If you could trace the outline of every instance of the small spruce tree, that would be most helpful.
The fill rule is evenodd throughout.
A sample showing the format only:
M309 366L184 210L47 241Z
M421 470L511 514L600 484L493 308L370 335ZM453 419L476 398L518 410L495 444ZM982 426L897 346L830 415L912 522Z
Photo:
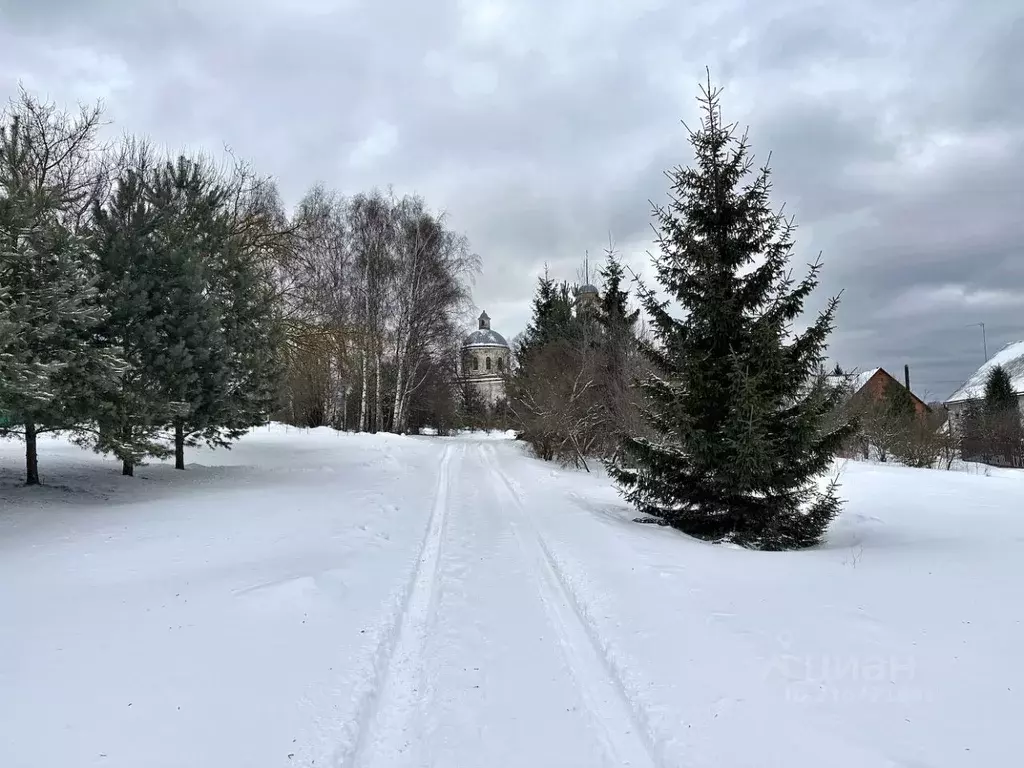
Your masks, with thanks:
M997 365L991 369L986 380L981 418L985 425L985 433L989 440L990 446L987 452L990 456L998 456L1005 465L1017 466L1024 462L1024 430L1017 395L1014 391L1010 375L1003 366Z
M613 455L622 437L636 426L636 400L633 384L636 374L636 327L639 317L639 309L629 310L629 292L621 286L626 271L613 252L609 249L606 263L599 273L604 283L596 318L601 329L599 372L597 384L598 398L606 415L605 437L602 441L605 456Z
M532 319L524 333L519 345L517 357L520 365L524 365L531 354L553 342L574 337L576 331L573 310L572 292L567 282L556 283L545 269L545 274L539 278L533 305Z
M995 414L1003 413L1009 409L1018 407L1017 396L1013 390L1011 379L1005 368L1000 365L996 365L990 371L985 382L984 395L984 405L987 412Z
M651 404L644 413L659 438L626 438L619 460L609 468L627 498L643 512L698 537L766 549L798 548L817 544L839 509L834 482L820 490L818 481L853 428L848 424L824 428L839 396L819 375L838 300L833 298L807 329L796 333L792 326L818 282L820 263L813 264L804 279L795 284L787 269L793 246L793 224L770 207L770 176L767 166L753 176L746 137L738 138L721 117L718 93L709 83L700 96L703 114L700 129L689 132L697 166L672 170L670 205L656 208L660 252L652 258L660 285L683 307L683 317L677 317L648 289L641 290L642 305L652 319L655 341L642 346L655 372L641 385Z
M906 387L895 381L888 381L883 396L893 417L906 423L916 417L916 411L912 395Z
M629 311L629 292L621 287L625 272L622 264L613 251L608 251L606 265L598 272L603 282L603 290L600 300L599 321L606 332L616 337L624 335L632 336L640 313L639 309Z

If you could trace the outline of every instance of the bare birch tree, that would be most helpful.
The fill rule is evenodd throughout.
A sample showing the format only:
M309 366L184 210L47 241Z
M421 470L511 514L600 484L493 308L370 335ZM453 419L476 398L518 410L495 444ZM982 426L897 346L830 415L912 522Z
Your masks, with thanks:
M394 352L395 390L392 409L391 428L395 431L405 431L409 401L431 375L433 365L439 365L455 346L459 331L455 320L470 302L467 279L479 268L479 257L471 251L465 237L446 229L444 217L437 217L424 210L422 200L406 198L398 206L400 229L395 261L394 302Z
M309 371L309 378L320 383L317 387L300 386L301 371L291 371L288 396L291 413L321 414L333 425L363 431L406 431L414 399L422 392L436 404L449 374L436 368L456 361L461 332L460 317L470 304L469 281L480 263L465 237L448 229L444 216L433 214L419 197L399 198L377 191L344 199L321 187L314 187L303 199L295 215L297 249L290 265L295 290L289 299L294 322L291 366L326 366L327 371ZM326 408L303 401L309 398L321 399L320 386L330 389L336 402ZM353 410L347 396L351 391L359 397ZM427 410L419 406L416 420L426 418ZM454 406L455 391L445 408Z

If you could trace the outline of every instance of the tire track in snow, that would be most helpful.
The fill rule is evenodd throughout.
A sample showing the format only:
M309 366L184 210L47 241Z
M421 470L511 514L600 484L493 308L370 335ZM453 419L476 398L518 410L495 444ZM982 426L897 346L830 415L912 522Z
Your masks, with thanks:
M354 722L355 735L337 750L333 762L337 768L356 768L379 752L400 751L405 742L404 734L417 705L422 652L428 626L435 609L435 596L440 552L446 526L448 507L448 494L452 472L450 467L455 448L450 444L445 449L441 459L429 523L420 549L417 563L400 601L399 608L389 623L375 654L373 681L360 702Z
M499 465L495 447L481 446L486 463L490 466L493 485L498 492L509 499L518 519L512 525L523 552L534 560L539 594L558 634L562 648L585 703L601 731L603 745L614 764L636 768L665 768L665 762L661 757L646 714L630 695L616 666L604 650L596 628L589 620L514 486Z

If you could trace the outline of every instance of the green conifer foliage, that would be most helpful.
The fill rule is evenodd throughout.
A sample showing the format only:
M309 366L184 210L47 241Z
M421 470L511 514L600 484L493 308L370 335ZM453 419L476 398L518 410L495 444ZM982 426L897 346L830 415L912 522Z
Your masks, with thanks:
M797 548L816 544L840 508L833 483L821 489L818 482L851 430L849 424L824 428L839 396L820 376L837 302L834 298L804 331L796 332L793 325L818 282L820 264L816 263L799 283L790 278L789 263L793 247L793 225L770 207L770 173L767 167L753 173L746 137L738 138L721 117L717 92L709 85L702 93L703 123L689 135L696 157L695 166L672 170L670 204L655 211L660 238L654 265L659 283L683 310L680 316L646 289L640 294L656 338L643 349L655 372L642 385L650 404L644 415L658 437L625 439L619 459L610 469L626 497L642 511L695 536L767 549Z
M51 166L42 167L40 157L48 147L68 146L63 162L76 164L90 148L94 116L74 121L23 94L0 123L0 362L0 413L4 418L3 432L21 437L26 443L26 483L39 484L37 437L41 432L57 430L76 432L116 386L123 367L118 348L101 332L106 316L96 286L96 261L83 236L77 231L72 211L82 201L67 179ZM26 129L24 119L29 117L33 129Z

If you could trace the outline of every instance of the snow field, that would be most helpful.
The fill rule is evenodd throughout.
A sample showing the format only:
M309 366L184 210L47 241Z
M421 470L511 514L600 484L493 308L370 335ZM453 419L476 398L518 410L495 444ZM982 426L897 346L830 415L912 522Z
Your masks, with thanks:
M189 456L221 467L190 466L183 474L161 464L139 470L136 482L119 476L116 464L79 452L70 466L57 466L51 445L40 451L46 480L70 482L69 488L47 488L33 498L21 488L3 490L0 526L0 691L0 766L221 766L318 765L349 739L358 708L372 687L373 672L392 617L400 611L404 576L411 571L427 514L420 500L430 497L437 465L435 445L410 440L405 444L368 436L350 440L325 430L310 434L276 429L257 432L230 451Z
M1024 477L1006 473L993 477L848 463L841 476L847 507L822 549L782 555L709 545L656 526L637 526L607 483L521 461L514 465L519 486L538 499L559 488L566 503L545 517L545 534L555 558L640 709L646 713L668 766L979 766L1015 763L1019 744L1014 725L1023 715L1024 666L1016 650L1024 639L1018 598L1024 550Z
M19 446L0 442L0 733L0 766L330 766L334 768L644 766L948 767L1016 764L1024 671L1019 591L1024 579L1024 476L1003 470L990 477L847 462L842 472L846 510L822 548L799 553L762 553L698 542L664 527L638 525L602 474L565 471L524 456L521 445L493 434L453 438L350 435L273 427L254 431L229 452L194 452L188 473L158 464L121 479L115 465L53 438L41 447L42 490L18 488Z

